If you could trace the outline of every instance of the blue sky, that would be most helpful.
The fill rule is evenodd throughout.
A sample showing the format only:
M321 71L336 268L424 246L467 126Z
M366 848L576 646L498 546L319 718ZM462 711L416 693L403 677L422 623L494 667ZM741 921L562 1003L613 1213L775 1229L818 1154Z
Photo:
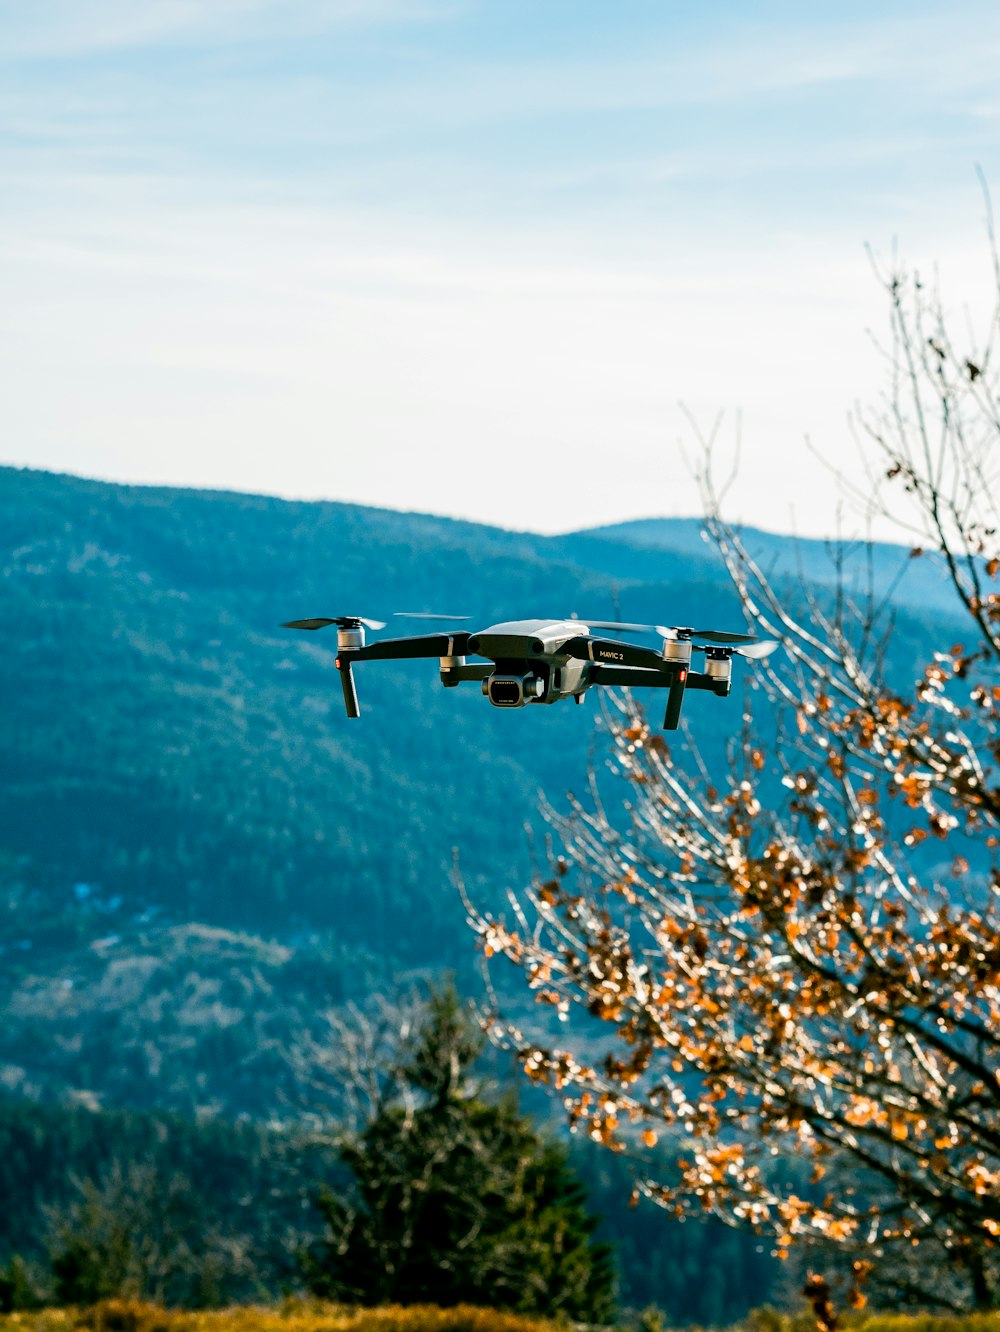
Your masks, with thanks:
M0 344L9 373L0 402L4 461L117 479L226 487L428 510L550 531L641 515L696 512L691 416L706 427L723 411L722 451L742 433L734 514L779 530L832 531L838 520L834 491L803 439L836 460L853 450L846 419L854 404L878 398L882 371L865 330L885 326L885 310L864 247L938 271L950 305L984 313L989 275L976 166L1000 189L1000 9L987 3L826 5L491 0L0 0Z

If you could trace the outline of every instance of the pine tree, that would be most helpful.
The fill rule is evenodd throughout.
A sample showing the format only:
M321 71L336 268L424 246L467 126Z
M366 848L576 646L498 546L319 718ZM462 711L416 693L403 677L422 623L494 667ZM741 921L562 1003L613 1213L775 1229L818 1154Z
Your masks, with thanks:
M308 1253L303 1270L315 1293L365 1304L431 1302L443 1305L468 1303L603 1322L611 1316L613 1272L609 1248L592 1240L596 1221L585 1211L582 1187L572 1174L564 1147L542 1139L510 1102L488 1103L477 1096L469 1074L483 1043L452 989L432 995L426 1021L407 1059L399 1067L403 1089L400 1101L381 1111L358 1137L342 1147L342 1159L355 1176L355 1194L348 1200L327 1192L319 1203L329 1228L325 1240Z

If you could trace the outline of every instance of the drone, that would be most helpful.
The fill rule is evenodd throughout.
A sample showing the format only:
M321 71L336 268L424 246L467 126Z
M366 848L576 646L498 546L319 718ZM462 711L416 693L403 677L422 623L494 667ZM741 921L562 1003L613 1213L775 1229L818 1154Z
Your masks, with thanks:
M483 694L494 707L508 709L534 704L552 704L572 697L578 705L592 686L661 688L668 690L663 730L678 728L685 690L705 690L723 698L730 693L733 655L760 659L770 654L779 643L742 634L687 627L597 621L532 619L499 623L471 632L440 632L365 642L365 630L385 629L386 623L356 615L331 618L310 618L287 622L281 627L311 631L337 626L338 651L335 663L341 679L347 716L354 719L361 715L353 670L354 664L373 660L438 659L442 686L450 689L464 682L480 682ZM656 633L662 639L662 650L593 635L594 629L622 633ZM406 618L463 621L470 617L398 613ZM692 654L704 654L704 670L691 670ZM487 659L469 664L468 655Z

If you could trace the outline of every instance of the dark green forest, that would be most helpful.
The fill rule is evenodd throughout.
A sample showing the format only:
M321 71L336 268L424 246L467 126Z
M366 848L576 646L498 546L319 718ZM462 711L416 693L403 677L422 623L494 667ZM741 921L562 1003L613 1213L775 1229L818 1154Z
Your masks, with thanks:
M40 1262L52 1212L142 1166L237 1261L204 1276L226 1297L241 1298L294 1281L294 1251L322 1225L313 1202L338 1171L330 1141L314 1131L338 1115L336 1091L318 1094L308 1060L351 1006L450 971L474 994L478 967L451 869L457 847L467 888L486 906L527 881L545 845L538 793L562 808L568 790L584 793L591 767L608 784L598 703L497 713L472 686L443 692L434 669L403 663L359 667L362 719L345 719L330 640L279 629L291 617L353 613L387 619L395 609L463 613L482 621L551 615L742 626L735 596L693 521L649 522L549 539L421 515L245 495L121 486L0 468L0 589L5 629L0 681L0 1264L16 1252ZM693 1222L680 1226L645 1204L629 1210L630 1166L573 1142L569 1155L617 1247L621 1304L659 1304L674 1320L726 1321L773 1293L774 1267L752 1238ZM883 592L902 569L891 664L903 671L949 634L936 566L886 546L862 566ZM726 740L740 721L740 684L729 701L695 694L685 706L709 767L726 763ZM807 577L823 592L834 566L821 542L792 547L758 533L748 537L779 578Z
M0 1279L0 1292L17 1254L32 1291L52 1297L51 1259L66 1231L88 1232L82 1212L89 1194L96 1194L104 1213L131 1199L132 1222L142 1234L155 1231L184 1262L181 1272L167 1264L165 1293L174 1303L211 1303L269 1299L302 1284L302 1254L323 1242L328 1211L323 1199L350 1193L350 1175L330 1134L160 1113L46 1105L0 1098ZM561 1145L552 1140L551 1150L563 1151L589 1212L601 1219L594 1239L610 1245L619 1311L657 1306L672 1323L720 1324L792 1288L760 1240L713 1222L671 1222L647 1200L629 1207L634 1164L580 1140Z

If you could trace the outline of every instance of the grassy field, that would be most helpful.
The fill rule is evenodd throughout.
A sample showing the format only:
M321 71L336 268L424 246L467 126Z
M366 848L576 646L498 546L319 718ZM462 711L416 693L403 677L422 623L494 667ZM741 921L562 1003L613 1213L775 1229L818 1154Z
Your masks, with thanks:
M53 1308L0 1315L1 1332L76 1332L204 1332L565 1332L565 1324L468 1305L444 1309L433 1306L388 1306L376 1309L357 1309L325 1303L297 1301L275 1306L240 1306L222 1310L200 1311L165 1310L150 1304L110 1301L87 1308Z
M988 1313L972 1314L959 1317L931 1314L899 1314L881 1313L841 1315L841 1326L848 1332L1000 1332L1000 1310ZM792 1316L779 1314L769 1308L755 1311L729 1332L815 1332L816 1324L814 1317L807 1309Z
M112 1301L85 1308L56 1308L0 1315L0 1332L128 1332L565 1332L570 1324L470 1306L441 1309L434 1306L391 1306L375 1309L356 1309L320 1302L290 1301L278 1306L245 1306L209 1311L166 1310L151 1304ZM851 1332L1000 1332L1000 1310L958 1318L925 1314L852 1316L844 1322ZM756 1311L730 1332L811 1332L816 1326L811 1314L782 1315L768 1309Z

